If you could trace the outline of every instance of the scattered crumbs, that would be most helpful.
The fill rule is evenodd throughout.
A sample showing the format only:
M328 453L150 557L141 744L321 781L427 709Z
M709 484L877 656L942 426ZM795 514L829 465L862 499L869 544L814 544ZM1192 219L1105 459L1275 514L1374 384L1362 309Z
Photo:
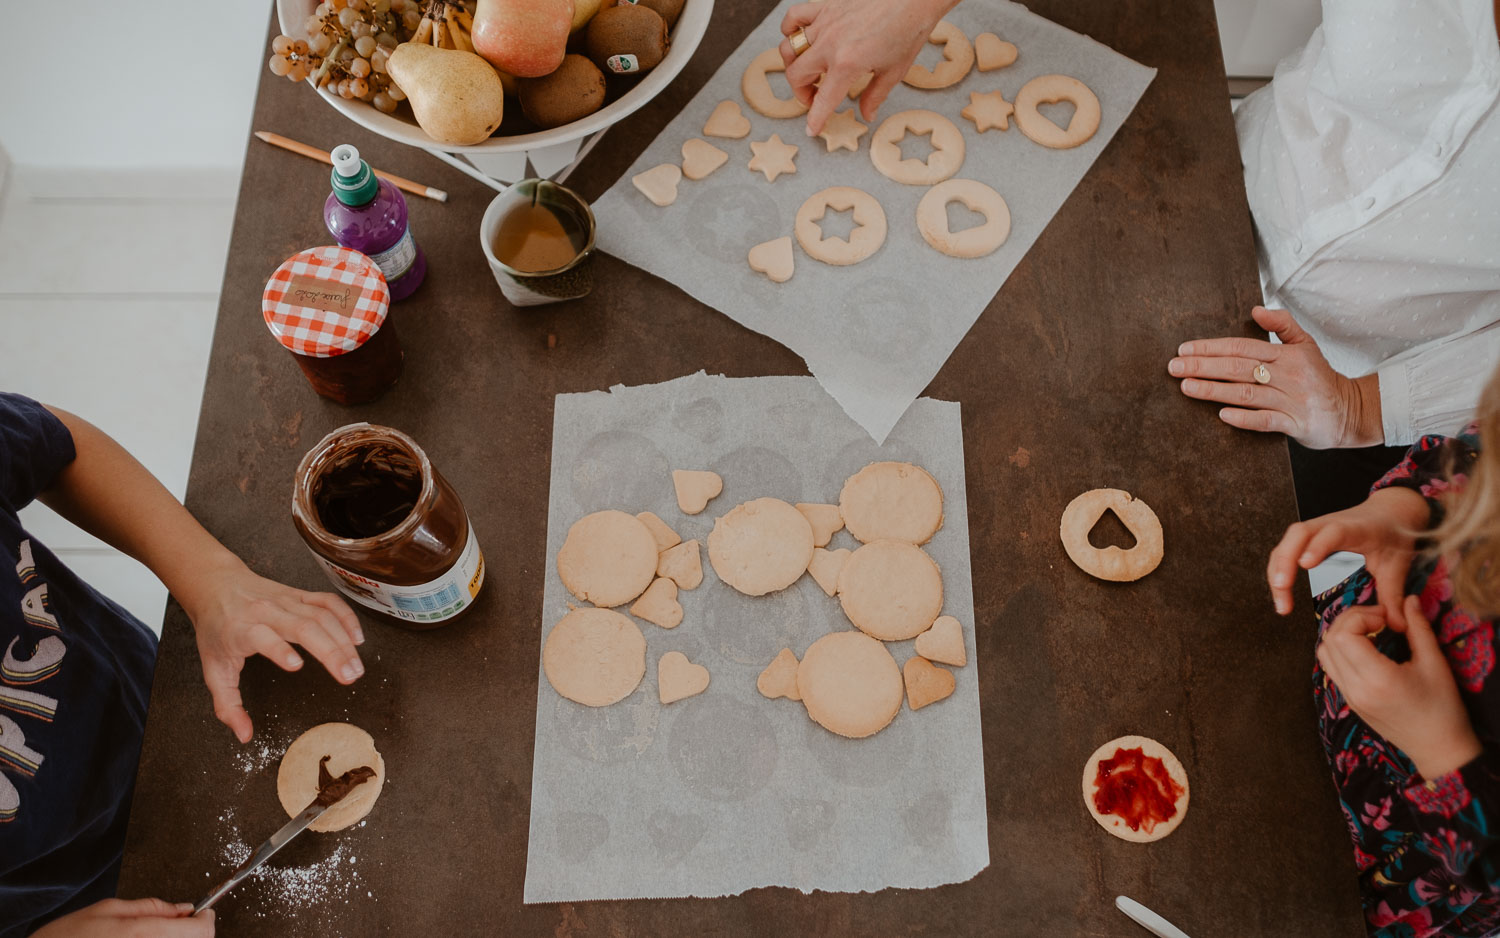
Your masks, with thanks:
M1031 455L1029 451L1023 447L1018 447L1015 453L1008 457L1008 460L1011 464L1023 469L1028 467L1031 459Z

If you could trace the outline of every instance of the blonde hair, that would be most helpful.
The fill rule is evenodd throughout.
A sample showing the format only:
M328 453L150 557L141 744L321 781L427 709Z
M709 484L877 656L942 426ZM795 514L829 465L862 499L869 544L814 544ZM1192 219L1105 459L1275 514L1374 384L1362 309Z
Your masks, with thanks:
M1457 602L1475 614L1490 618L1500 617L1500 369L1496 370L1482 393L1477 410L1480 452L1469 471L1467 482L1461 491L1452 489L1444 496L1446 512L1444 522L1429 534L1432 553L1457 557L1450 573ZM1450 477L1456 469L1450 466Z

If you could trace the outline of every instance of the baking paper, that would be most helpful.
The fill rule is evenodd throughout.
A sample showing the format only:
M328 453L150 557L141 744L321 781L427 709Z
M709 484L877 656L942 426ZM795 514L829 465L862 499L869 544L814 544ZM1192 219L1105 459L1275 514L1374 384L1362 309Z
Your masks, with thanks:
M636 619L648 642L646 676L633 695L607 708L589 708L558 696L540 669L525 899L528 903L630 898L728 895L769 885L837 891L934 886L968 880L988 864L987 826L959 404L919 399L879 447L808 377L721 378L698 374L657 385L556 397L544 601L539 627L545 636L575 602L557 576L555 559L572 522L595 510L653 511L685 539L699 538L705 576L699 588L678 592L685 619L672 631ZM796 502L836 502L844 480L871 461L912 461L930 470L945 492L945 524L926 547L944 574L944 612L962 622L969 657L951 697L914 713L905 706L886 729L861 741L838 737L812 722L799 702L761 697L755 679L784 646L800 656L822 634L851 628L839 605L806 575L784 591L763 597L744 596L718 580L707 557L706 540L715 520L740 502L765 495ZM710 670L711 682L705 693L666 706L657 702L656 661L673 649ZM712 469L724 478L724 490L703 513L689 517L678 511L670 476L673 468ZM899 664L914 654L909 641L887 644ZM828 548L859 546L843 530Z
M805 117L773 121L756 113L741 99L740 78L749 60L780 42L779 23L793 0L785 0L766 18L595 206L599 247L670 282L749 328L773 338L803 356L811 373L878 443L933 377L1130 113L1156 73L1101 45L1005 1L968 0L947 16L971 38L988 30L1019 47L1019 59L1007 68L981 73L976 68L958 85L930 92L898 84L855 151L826 152L823 140L805 135ZM1008 203L1013 225L1006 243L983 259L958 259L939 254L920 237L915 220L917 203L928 188L897 184L876 171L869 160L869 139L882 119L912 107L938 111L961 128L967 156L956 178L974 178L995 188ZM796 210L809 195L834 185L861 187L881 201L890 233L878 253L852 267L829 267L795 249L795 275L779 285L748 268L747 253L755 244L792 234ZM1101 126L1092 139L1072 150L1051 150L1032 142L1015 127L981 133L959 113L970 102L969 93L1000 90L1009 102L1029 78L1054 72L1075 76L1089 86L1102 102ZM710 113L723 99L739 102L753 129L745 139L704 138L729 154L728 163L701 181L682 180L675 203L659 208L633 187L631 177L661 163L681 163L681 143L701 134ZM770 183L748 168L751 141L764 141L773 133L797 147L796 172ZM958 229L980 221L958 206L951 206L949 224ZM926 138L908 139L906 156L926 156ZM931 66L941 55L931 44L917 62ZM847 234L848 220L825 228L825 237ZM790 95L782 75L772 74L772 85L782 97ZM1043 112L1066 125L1071 106Z

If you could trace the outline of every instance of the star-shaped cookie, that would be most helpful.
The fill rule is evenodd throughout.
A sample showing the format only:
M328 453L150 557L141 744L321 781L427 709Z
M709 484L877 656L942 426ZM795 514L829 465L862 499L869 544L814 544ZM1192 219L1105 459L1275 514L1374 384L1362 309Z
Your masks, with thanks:
M818 135L825 141L828 152L843 149L858 151L860 137L868 131L868 127L858 121L852 108L836 112L827 119L824 130Z
M778 134L772 134L770 138L763 142L751 141L750 146L754 154L749 163L749 170L762 172L768 182L773 182L782 173L795 173L794 157L798 150L797 146L784 143Z
M980 133L990 129L997 128L1003 131L1009 129L1009 119L1015 110L1013 104L1005 100L1000 91L996 90L988 93L970 92L970 104L961 111L961 116L972 121Z

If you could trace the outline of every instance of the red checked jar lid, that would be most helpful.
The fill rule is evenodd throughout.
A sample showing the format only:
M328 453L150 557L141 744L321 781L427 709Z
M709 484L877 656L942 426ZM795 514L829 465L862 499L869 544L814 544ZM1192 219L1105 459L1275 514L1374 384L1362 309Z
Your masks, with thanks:
M356 250L334 246L323 246L300 252L279 266L266 285L262 305L263 317L272 335L292 354L316 393L347 405L373 400L396 382L402 372L403 352L389 317L390 293L384 277L371 259Z

